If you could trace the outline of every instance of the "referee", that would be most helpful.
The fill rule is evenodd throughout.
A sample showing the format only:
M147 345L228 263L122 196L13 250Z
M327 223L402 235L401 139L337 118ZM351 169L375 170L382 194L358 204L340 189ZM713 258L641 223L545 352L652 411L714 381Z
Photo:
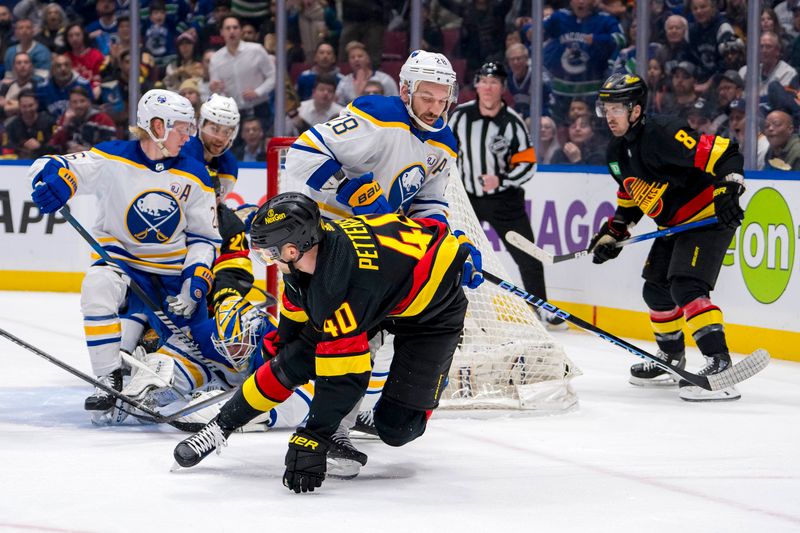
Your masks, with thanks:
M541 298L546 299L543 265L506 242L506 232L514 230L533 242L534 237L529 217L526 212L523 184L532 178L536 170L536 158L527 127L519 114L506 106L502 99L506 86L507 72L500 62L486 62L475 75L477 99L458 106L450 119L450 126L458 141L459 146L458 163L460 174L472 206L479 220L488 222L500 236L518 267L526 290ZM563 319L551 315L545 317L549 325L557 326L564 323Z

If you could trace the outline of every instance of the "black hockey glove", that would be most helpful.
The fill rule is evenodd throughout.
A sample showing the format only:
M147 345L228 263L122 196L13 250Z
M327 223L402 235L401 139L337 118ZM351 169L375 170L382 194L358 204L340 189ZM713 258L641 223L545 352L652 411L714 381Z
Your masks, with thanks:
M716 215L720 223L732 229L734 229L741 225L744 216L744 212L739 204L739 198L745 189L743 183L744 179L742 175L733 173L728 175L721 181L716 184L714 191L714 204Z
M326 470L326 461L327 451L330 446L330 442L303 428L299 428L290 439L285 461L286 468L283 478L283 485L296 493L313 492L315 488L319 488L325 478Z
M630 237L627 226L624 222L609 217L600 229L592 238L589 245L589 249L593 254L593 263L597 264L601 264L610 259L616 258L620 253L623 248L615 246L617 242L624 240Z

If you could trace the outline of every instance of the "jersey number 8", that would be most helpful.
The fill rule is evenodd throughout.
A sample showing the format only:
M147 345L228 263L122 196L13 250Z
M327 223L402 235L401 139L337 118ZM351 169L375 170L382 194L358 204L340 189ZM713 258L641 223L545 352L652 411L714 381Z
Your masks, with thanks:
M348 117L343 120L337 123L333 123L331 127L335 134L340 135L344 133L349 130L356 129L359 125L355 119L351 117Z
M692 150L696 145L697 141L693 138L685 131L682 129L678 130L674 138L679 142L683 144L687 149Z

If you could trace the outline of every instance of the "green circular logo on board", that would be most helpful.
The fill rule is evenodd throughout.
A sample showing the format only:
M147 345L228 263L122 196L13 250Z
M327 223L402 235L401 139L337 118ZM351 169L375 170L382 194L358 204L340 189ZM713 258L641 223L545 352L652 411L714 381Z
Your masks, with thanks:
M777 300L787 288L791 276L795 250L795 229L788 204L778 191L772 188L764 188L757 191L751 199L747 206L743 223L739 231L739 259L744 281L751 295L760 303L768 304Z

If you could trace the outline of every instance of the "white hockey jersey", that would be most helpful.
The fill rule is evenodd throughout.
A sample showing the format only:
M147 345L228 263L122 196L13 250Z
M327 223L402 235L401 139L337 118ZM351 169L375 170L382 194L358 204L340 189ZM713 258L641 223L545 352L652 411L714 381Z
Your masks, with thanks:
M336 201L336 190L340 182L332 176L341 169L347 178L355 178L372 171L394 213L400 212L410 217L447 216L448 205L445 196L450 168L457 156L456 140L448 126L437 132L422 131L413 126L402 100L398 97L372 95L359 97L342 111L339 117L313 127L301 135L288 151L285 164L288 188L301 191L316 200L324 217L335 219L352 216L351 208Z
M137 141L113 141L99 144L90 150L71 154L47 156L37 159L31 167L30 176L34 178L50 161L73 170L78 182L77 194L93 194L98 200L97 216L92 233L113 258L123 260L131 266L140 270L161 275L178 276L186 266L201 265L210 268L221 241L217 226L215 193L210 178L203 164L189 157L179 157L153 161L145 156Z

